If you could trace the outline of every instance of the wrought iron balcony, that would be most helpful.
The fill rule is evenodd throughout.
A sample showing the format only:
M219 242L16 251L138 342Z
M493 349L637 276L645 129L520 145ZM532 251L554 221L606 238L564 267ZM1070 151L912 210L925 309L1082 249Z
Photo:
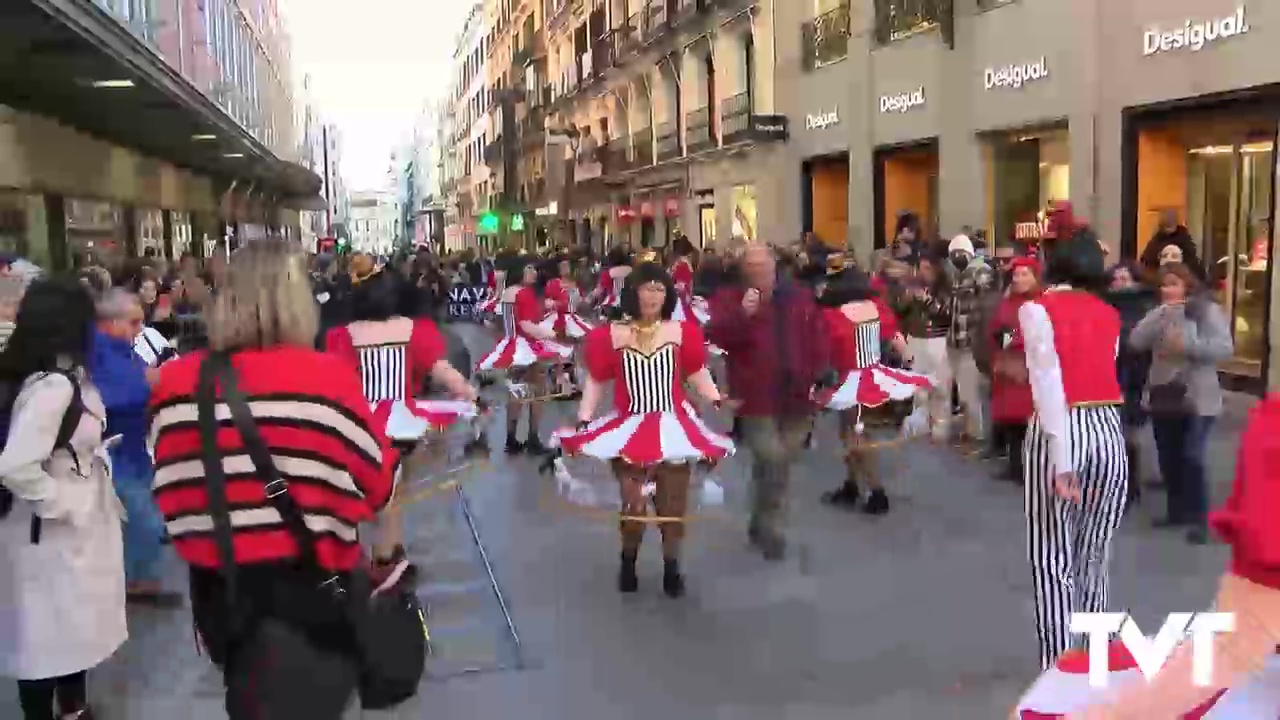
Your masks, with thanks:
M515 49L512 55L512 59L511 64L513 68L522 68L532 60L533 56L531 47L527 46L522 46Z
M678 129L675 123L665 122L658 125L657 130L656 162L664 162L681 157L681 144Z
M839 6L822 14L802 26L802 50L805 69L812 70L844 60L848 55L850 32L850 6L847 1Z
M722 130L725 143L727 144L747 139L750 134L752 107L752 99L749 92L743 92L725 99L721 103Z
M616 48L617 56L620 60L634 52L638 49L641 43L641 29L643 21L643 12L634 13L622 26L616 28L617 44Z
M687 150L691 154L707 150L715 146L715 139L712 133L710 118L710 107L704 106L689 112L686 117L686 144Z
M887 44L936 27L941 29L944 40L950 47L954 47L954 0L875 0L875 37L878 43Z
M654 164L654 136L651 128L646 127L638 130L633 134L634 167L646 167Z
M674 0L651 0L649 5L645 7L643 42L648 43L653 42L670 31L672 15L670 11L674 9Z
M615 39L612 33L608 33L603 37L595 41L592 46L592 74L598 77L603 75L615 66Z

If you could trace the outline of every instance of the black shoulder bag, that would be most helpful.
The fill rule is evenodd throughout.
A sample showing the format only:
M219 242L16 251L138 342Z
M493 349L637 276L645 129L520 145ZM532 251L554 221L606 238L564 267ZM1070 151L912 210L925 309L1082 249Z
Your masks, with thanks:
M340 575L324 569L317 560L314 535L306 525L304 513L275 467L237 382L236 374L225 354L211 354L202 365L197 393L199 427L215 538L222 561L233 645L227 661L228 711L238 696L281 712L250 717L341 717L353 688L358 685L362 707L373 710L391 708L415 695L425 670L426 632L422 606L407 581L372 595L363 570ZM218 422L215 413L220 388L245 448L265 486L268 501L277 510L298 548L303 583L313 583L312 592L301 595L349 626L355 649L355 658L342 657L317 648L301 627L271 617L249 628L236 592L231 520L221 456L216 444ZM272 688L278 676L281 688Z

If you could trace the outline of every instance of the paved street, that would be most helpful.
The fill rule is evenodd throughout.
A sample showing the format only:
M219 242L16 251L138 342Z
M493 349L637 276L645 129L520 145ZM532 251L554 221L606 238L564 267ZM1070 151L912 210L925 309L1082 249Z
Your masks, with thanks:
M431 606L434 656L419 698L393 714L366 713L367 718L512 718L558 720L669 718L676 720L974 719L1002 718L1035 673L1035 648L1020 492L988 478L983 465L924 444L887 456L893 514L875 520L820 507L817 496L836 481L834 429L825 421L815 449L804 456L793 492L793 552L787 562L773 566L746 550L744 458L737 457L721 469L729 511L693 525L687 557L689 596L676 602L662 596L656 536L645 545L640 594L623 598L615 592L616 528L608 522L557 512L544 501L549 481L537 477L529 460L496 456L491 469L462 487L466 508L456 493L443 493L412 509L413 552L428 578L421 591ZM130 611L132 639L121 653L92 677L103 720L203 719L220 717L218 676L195 651L188 612ZM1226 553L1222 547L1193 548L1148 528L1161 495L1151 492L1116 543L1114 606L1131 609L1146 628L1170 611L1200 608L1208 601ZM1231 413L1219 426L1214 450L1216 494L1224 492L1234 452L1233 436L1248 399L1233 397ZM468 509L519 638L514 642L468 522ZM0 717L17 717L11 685L0 696ZM478 330L463 331L478 345ZM183 576L174 561L174 583Z

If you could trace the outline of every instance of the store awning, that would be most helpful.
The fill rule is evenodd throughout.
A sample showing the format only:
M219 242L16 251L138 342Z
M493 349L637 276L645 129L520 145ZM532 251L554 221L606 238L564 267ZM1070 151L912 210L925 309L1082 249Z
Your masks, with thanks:
M255 136L242 127L155 50L93 2L85 0L10 0L0 3L0 104L47 116L86 133L192 171L226 181L250 182L287 205L290 200L307 200L321 192L321 178L303 166L280 159Z

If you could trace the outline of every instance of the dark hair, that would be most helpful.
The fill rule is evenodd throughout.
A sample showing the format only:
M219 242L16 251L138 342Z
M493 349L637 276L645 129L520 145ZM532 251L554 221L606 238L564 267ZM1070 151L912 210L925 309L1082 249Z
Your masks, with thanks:
M1096 236L1086 228L1079 228L1068 237L1049 241L1046 253L1044 277L1047 284L1051 285L1066 283L1078 289L1089 290L1101 289L1106 280L1105 260Z
M674 256L692 257L696 255L696 249L691 241L685 235L678 235L672 240L671 247L671 251Z
M1171 276L1176 277L1183 283L1188 298L1194 295L1201 287L1201 282L1193 270L1186 263L1169 263L1159 266L1156 272L1157 285L1162 286L1166 278Z
M630 258L626 249L620 246L615 246L609 250L605 257L604 264L606 268L628 265L630 262Z
M828 278L827 284L821 295L817 299L818 304L827 307L839 307L849 303L870 300L876 296L876 292L870 287L870 278L858 268L850 267Z
M19 305L13 331L0 356L0 379L19 383L31 374L57 369L61 359L69 360L73 367L84 367L90 350L95 312L94 302L89 293L76 278L58 278L36 279L27 289Z
M638 264L627 277L620 295L619 308L624 316L638 318L640 314L639 308L638 289L641 285L656 282L664 285L665 295L660 319L669 320L674 312L677 300L676 289L669 273L660 264L647 262Z
M400 315L404 305L405 283L396 272L384 270L375 274L362 282L353 285L350 292L351 321L383 321Z

